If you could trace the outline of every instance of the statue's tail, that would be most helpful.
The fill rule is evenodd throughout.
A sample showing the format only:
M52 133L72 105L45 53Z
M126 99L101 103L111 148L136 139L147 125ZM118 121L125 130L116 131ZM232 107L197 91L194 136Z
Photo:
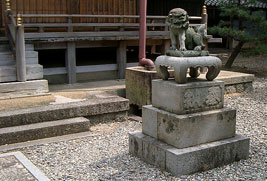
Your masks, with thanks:
M206 40L208 38L207 34L207 30L205 24L201 24L203 25L197 26L195 27L195 31L203 37L203 40Z

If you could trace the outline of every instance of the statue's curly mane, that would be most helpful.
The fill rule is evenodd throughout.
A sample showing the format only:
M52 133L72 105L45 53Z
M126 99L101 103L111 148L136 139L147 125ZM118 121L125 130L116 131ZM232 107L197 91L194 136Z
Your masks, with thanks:
M169 12L167 21L170 27L176 29L182 29L180 28L187 29L189 26L189 20L188 15L186 11L180 8L177 8L173 9Z

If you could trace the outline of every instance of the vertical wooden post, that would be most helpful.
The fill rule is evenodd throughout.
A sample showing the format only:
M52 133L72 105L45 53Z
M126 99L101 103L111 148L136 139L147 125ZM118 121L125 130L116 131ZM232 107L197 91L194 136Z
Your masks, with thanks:
M208 22L208 18L207 9L205 5L204 4L202 11L202 16L201 14L202 18L201 23L204 24L205 24L206 30L207 32ZM204 41L205 46L205 50L208 50L208 41L206 38Z
M202 18L202 19L201 23L206 25L206 29L207 29L208 23L208 18L207 9L205 5L204 5L202 11L202 16L201 14Z
M20 14L18 14L17 17L16 35L16 59L17 77L17 81L25 82L27 80L26 75L26 66L25 53L25 49L24 32L24 28L22 24L22 19Z
M73 26L68 26L68 32L73 32ZM69 25L72 24L72 17L68 17L68 21Z
M77 83L76 82L76 47L74 42L69 42L68 41L67 46L65 57L65 61L67 73L68 83L71 84Z
M118 78L120 79L124 79L125 77L125 72L127 61L127 55L126 50L127 46L126 41L119 41L119 43L117 49L117 58L118 74Z
M11 7L10 0L6 0L6 11L11 11Z
M122 16L120 19L120 23L123 24L124 22L124 18ZM124 31L124 27L120 26L119 30L122 31Z

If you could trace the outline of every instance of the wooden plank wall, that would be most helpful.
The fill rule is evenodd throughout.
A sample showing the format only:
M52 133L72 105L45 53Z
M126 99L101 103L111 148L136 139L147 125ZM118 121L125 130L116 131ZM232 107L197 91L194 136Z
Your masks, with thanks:
M29 14L82 14L103 15L136 15L137 9L137 0L11 0L11 7L14 13ZM109 23L115 22L119 22L119 19L107 18L75 18L73 22L84 22L82 23L90 22ZM35 23L48 22L52 23L59 22L66 22L67 20L63 18L31 18L23 20L24 22L31 23ZM0 0L1 5L2 3L1 17L5 16L4 15L5 0ZM131 19L126 19L125 23L126 22L135 22Z
M3 27L4 21L4 12L5 8L3 7L5 7L4 4L4 0L0 0L0 10L1 14L0 15L0 28Z
M147 14L150 15L158 15L167 16L169 11L174 8L182 8L186 10L190 16L200 16L202 11L202 7L204 4L204 0L147 0L148 7L147 10Z

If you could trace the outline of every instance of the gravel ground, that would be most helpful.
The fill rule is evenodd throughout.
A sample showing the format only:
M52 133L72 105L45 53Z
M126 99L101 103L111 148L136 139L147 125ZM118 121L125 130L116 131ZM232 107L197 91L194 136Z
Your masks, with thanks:
M254 85L254 91L249 93L229 95L225 97L225 105L237 109L237 133L245 135L251 139L250 156L248 160L244 160L225 166L208 171L187 176L175 177L168 173L160 170L128 154L128 132L132 132L137 130L141 130L141 123L132 121L105 123L107 124L99 124L92 127L92 132L93 136L62 142L30 147L20 150L38 167L52 180L267 180L267 144L266 140L267 130L266 124L267 116L267 78L256 78Z

